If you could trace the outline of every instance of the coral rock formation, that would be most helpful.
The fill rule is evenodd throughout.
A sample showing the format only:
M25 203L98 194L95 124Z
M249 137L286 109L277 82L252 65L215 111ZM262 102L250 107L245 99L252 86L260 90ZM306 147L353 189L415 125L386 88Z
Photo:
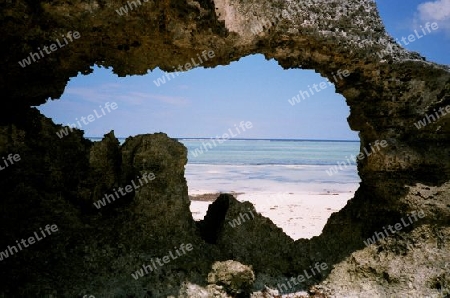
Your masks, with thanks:
M272 271L294 277L317 261L327 262L329 270L320 275L322 291L341 298L350 295L407 296L448 295L450 251L449 246L450 115L446 115L420 129L413 124L450 103L450 72L448 67L428 62L418 54L405 51L386 33L373 0L243 1L232 0L108 1L99 0L39 1L18 0L3 2L0 17L1 63L0 86L4 99L0 115L0 155L20 154L20 162L0 172L1 213L0 222L2 233L0 251L48 224L57 224L59 232L22 251L4 258L0 263L2 283L0 295L10 297L48 296L73 297L91 294L101 297L118 297L151 295L158 297L175 296L185 281L206 287L206 276L214 261L234 258L223 254L223 247L230 247L246 265L255 265L255 275ZM331 216L321 236L290 244L291 253L277 266L260 267L261 260L271 256L270 248L250 253L233 247L227 238L243 239L244 234L233 234L230 228L222 229L218 221L212 230L224 233L208 242L203 239L205 228L198 230L189 213L186 182L183 176L186 152L180 144L161 135L132 137L122 147L110 134L98 145L86 140L78 129L61 139L55 133L61 128L42 116L32 107L60 97L69 79L79 74L90 74L94 64L111 68L119 76L144 74L158 67L169 71L190 61L204 51L214 51L215 57L202 63L203 68L224 65L248 55L258 53L277 60L281 67L312 69L335 83L336 91L344 96L351 112L348 121L351 129L359 132L362 148L369 148L376 140L386 140L388 146L357 163L362 182L354 197L343 210ZM155 180L98 210L92 204L108 189L124 185L147 171L155 173ZM164 255L183 244L192 243L194 250L135 281L131 276L143 263ZM417 210L423 210L425 218L365 248L364 241ZM282 238L277 231L267 236L271 244ZM343 79L335 79L338 72L345 70L351 75ZM244 246L260 241L249 234Z

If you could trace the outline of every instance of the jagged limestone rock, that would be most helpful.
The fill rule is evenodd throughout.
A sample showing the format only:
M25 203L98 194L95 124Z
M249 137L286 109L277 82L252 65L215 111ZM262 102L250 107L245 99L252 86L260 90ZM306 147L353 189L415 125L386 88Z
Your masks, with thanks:
M253 271L251 267L244 265L239 262L231 260L228 260L223 262L215 262L212 267L212 271L208 275L208 282L211 284L215 284L221 286L223 286L226 292L233 295L238 294L243 297L245 295L249 296L251 292L252 287L255 280L255 276Z
M97 186L91 168L103 165L113 174L117 160L90 163L91 144L78 129L61 139L55 135L60 128L29 107L61 96L69 79L79 74L90 74L94 64L112 68L119 76L143 74L158 67L169 72L205 51L214 51L215 57L203 63L202 67L225 65L251 54L262 53L268 59L274 58L284 68L313 69L334 83L337 92L343 95L350 108L349 124L351 129L359 132L362 150L377 140L386 140L389 146L357 163L362 182L354 197L343 210L332 215L320 236L295 242L284 265L275 268L270 264L263 270L294 276L318 260L326 262L334 270L328 281L329 270L319 277L336 296L346 296L348 290L364 297L371 294L404 296L406 287L410 294L419 297L447 288L447 276L440 271L442 262L450 262L448 244L450 159L450 119L448 114L419 129L414 125L428 114L450 105L450 75L448 67L428 62L417 54L402 49L385 31L373 0L238 1L234 0L192 1L142 1L124 16L117 12L128 1L76 0L47 2L19 0L3 2L0 15L1 66L4 71L0 75L3 104L0 110L0 153L18 152L23 159L16 166L0 173L2 248L6 247L41 225L56 222L62 233L42 244L0 263L2 283L0 293L5 296L56 295L66 297L88 294L119 296L152 294L156 296L177 295L186 276L200 284L214 259L224 259L222 244L229 245L226 238L214 244L205 242L196 234L195 225L189 214L186 183L182 178L185 159L183 148L168 140L169 154L147 148L141 138L127 146L155 158L160 174L153 189L148 186L129 197L124 205L98 212L92 206L92 200L120 176L121 183L150 168L143 166L141 157L128 150L122 151L122 169L104 181L104 186ZM396 253L403 240L392 236L397 246L381 246L376 250L364 246L364 240L419 208L423 210L427 217L404 231L403 236L419 243L423 237L436 240L438 244L432 253L414 246L401 253ZM145 257L164 254L181 240L189 241L201 248L158 273L136 281L130 280L130 274ZM402 277L382 262L372 262L380 257L381 249L389 249L389 264L401 263L404 269ZM80 37L49 53L43 48L73 36L76 31ZM246 254L242 249L239 261L267 257L263 247L258 253ZM417 265L412 256L421 253L424 261ZM367 260L352 262L354 254L365 256ZM344 79L337 77L339 70L351 74ZM421 287L408 286L418 277ZM353 286L369 280L361 289ZM279 233L268 235L275 242ZM371 261L371 271L363 263ZM145 227L164 227L153 231ZM180 217L168 213L163 206Z

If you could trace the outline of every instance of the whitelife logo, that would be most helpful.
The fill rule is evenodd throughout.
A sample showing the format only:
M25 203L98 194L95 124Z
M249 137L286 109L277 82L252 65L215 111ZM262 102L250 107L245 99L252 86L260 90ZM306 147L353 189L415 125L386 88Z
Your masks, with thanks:
M421 128L426 126L426 125L436 121L447 114L448 113L450 113L450 105L447 105L445 108L441 107L439 108L439 112L441 112L440 116L439 113L434 108L434 115L432 114L427 114L425 118L422 119L424 120L419 120L418 122L414 123L417 129L421 129ZM444 108L445 110L447 112L444 112ZM428 119L428 124L427 122Z
M237 226L239 226L243 223L250 220L250 216L249 216L246 211L245 213L240 213L238 217L228 222L231 227L234 228ZM250 213L252 217L252 219L254 219L254 215L250 208L248 208L248 213ZM242 218L242 222L241 220Z
M14 162L17 162L21 160L21 158L19 154L14 154L14 155L10 153L7 158L7 160L5 160L5 157L2 157L3 161L3 164L6 166L4 167L3 168L1 164L0 166L0 171L1 171L14 164ZM8 162L9 160L9 164Z
M179 70L174 73L165 73L165 76L162 76L156 80L153 81L156 86L159 87L164 84L166 83L166 77L168 82L172 79L170 77L174 78L179 76L182 72L187 71L188 71L194 67L199 66L203 63L215 57L215 55L214 51L210 50L207 52L205 49L202 53L203 60L202 58L201 58L199 53L197 53L197 57L199 62L198 64L196 63L195 58L191 58L192 65L189 61L183 65L178 65L178 68L174 67L172 68Z
M56 224L51 225L51 227L48 223L45 228L44 228L47 233L44 232L42 228L40 228L40 233L42 237L39 236L38 232L34 232L35 237L31 236L27 239L21 239L20 243L16 239L16 243L20 250L21 251L23 250L22 245L26 248L33 244L37 241L39 241L45 238L53 233L58 231L58 228ZM15 245L11 245L13 246L8 246L6 250L4 251L0 251L0 261L9 257L19 252L19 251Z
M299 17L299 12L303 12L303 8L295 2L291 2L285 6L284 11L287 15L287 16L280 12L276 13L273 17L269 19L265 18L257 21L255 25L251 27L251 32L256 35L260 34L260 33L285 19L290 18L294 18ZM252 6L248 9L243 11L239 10L243 15L247 15L251 12L249 11L257 9ZM302 19L301 23L304 21Z
M145 173L141 176L143 177L137 181L139 181L139 185L136 184L134 180L131 181L131 185L127 185L123 188L118 186L118 190L114 189L115 198L113 194L105 194L104 197L96 202L94 202L94 206L98 209L107 205L106 200L110 204L112 199L113 203L116 199L118 199L123 196L134 191L144 185L143 181L142 183L142 179L147 183L148 183L156 178L154 174L155 173ZM139 176L136 178L140 178Z
M423 34L422 36L415 28L414 33L415 34L411 34L406 37L402 36L401 41L401 43L398 38L396 38L396 42L402 46L404 47L410 44L432 32L430 29L430 27L433 31L439 29L438 23L434 22L432 23L428 22L425 24L426 32L422 25L420 25L421 30ZM392 44L388 44L387 49L377 53L380 59L387 55L387 54L391 55L395 52L394 51L392 47Z
M64 42L64 44L61 43L59 39L56 39L56 44L54 43L49 46L50 47L44 46L42 50L39 46L38 49L38 53L30 52L30 55L26 58L21 61L18 62L21 67L24 68L29 65L31 65L32 61L35 62L45 57L44 56L43 50L46 54L50 54L65 46L69 44L68 38L72 43L75 39L79 39L81 35L78 31L74 31L72 34L72 31L68 31L66 35L62 35Z
M330 86L334 86L334 84L328 80L324 80L326 81L323 81L318 84L313 84L313 86L308 85L309 91L311 92L300 90L297 96L293 97L290 99L288 99L288 102L293 106L298 103L315 94L313 90L313 87L316 92L317 93L321 92L320 91L328 88L327 84ZM332 75L335 83L336 82L337 83L339 79L342 80L347 77L350 76L350 73L347 69L343 70L339 69L337 72L337 75L340 79L336 78L336 75L333 71ZM300 97L301 95L302 99Z
M425 214L423 210L419 210L418 212L415 211L408 215L408 219L409 223L405 222L404 218L401 218L401 223L397 223L393 226L389 225L387 226L388 230L392 233L391 235L395 234L397 232L402 230L403 228L415 223L416 222L420 219L424 218ZM385 230L387 229L383 226L382 228L384 232L375 232L371 239L370 237L365 241L363 241L366 246L368 246L372 244L374 244L378 241L382 240L386 237L390 236L388 231ZM410 218L413 217L414 221Z
M301 274L296 277L292 277L287 283L277 284L277 287L280 293L286 292L290 289L296 285L300 285L298 284L306 281L304 280L308 280L316 275L321 274L320 272L328 269L328 264L324 263L319 264L319 262L315 262L314 268L310 265L310 273L313 275L309 275L307 270L304 270L304 275ZM290 282L291 280L294 285L293 284L292 286ZM315 267L316 270L314 270Z
M228 130L229 134L228 133L224 133L220 138L220 136L216 136L216 138L211 138L212 144L209 142L202 142L202 146L199 147L194 149L193 151L188 154L190 154L194 157L196 157L204 153L208 152L208 150L217 147L217 143L214 141L216 141L220 144L221 144L226 141L241 134L241 130L244 132L247 130L252 128L253 126L252 122L248 121L247 122L241 121L238 128L238 126L234 123L235 130L237 134L233 134L233 132L230 127Z
M121 7L117 10L115 11L117 12L119 16L127 15L129 11L133 11L135 7L137 9L140 5L141 7L142 3L140 0L135 0L137 1L127 1L127 4ZM150 0L141 0L144 2L148 2ZM128 8L127 6L128 4Z
M351 154L349 159L346 155L346 157L345 157L348 163L348 166L353 165L351 164L356 165L356 159L360 161L369 156L381 150L380 145L383 149L384 148L388 146L388 144L386 140L381 140L383 141L376 140L374 144L374 145L377 149L376 151L370 142L369 145L371 149L370 154L364 146L363 150L365 153L359 153L356 157L352 154ZM337 166L330 167L326 172L329 176L331 176L337 173L341 170L341 171L347 168L347 164L344 160L344 162L337 162Z
M78 125L79 130L83 127L80 121L85 125L87 125L92 122L106 115L104 108L109 112L107 113L111 113L112 110L117 110L118 106L116 102L111 102L113 103L106 102L104 106L105 107L99 106L101 109L102 114L98 114L96 108L93 112L95 113L89 115L86 117L81 117L79 121L77 117L76 120ZM56 132L57 136L61 139L66 136L69 135L69 128L71 133L72 132L74 131L72 130L78 126L76 124L66 124L69 126L59 130L61 131ZM94 115L95 114L96 118L95 119ZM85 121L87 120L88 122Z
M174 260L184 255L193 250L193 246L190 243L186 245L185 244L181 244L180 249L183 253L182 255L175 246L175 248L174 248L177 256L173 256L175 255L170 251L169 250L169 255L164 256L163 258L156 258L156 263L161 267L165 265L163 264L167 264L172 260L170 259ZM157 270L158 269L153 258L151 260L151 265L142 265L143 269L141 269L131 274L134 279L136 280L144 276L144 275L149 273L148 269L152 272ZM161 259L162 259L163 262L161 262ZM145 274L144 272L145 269Z

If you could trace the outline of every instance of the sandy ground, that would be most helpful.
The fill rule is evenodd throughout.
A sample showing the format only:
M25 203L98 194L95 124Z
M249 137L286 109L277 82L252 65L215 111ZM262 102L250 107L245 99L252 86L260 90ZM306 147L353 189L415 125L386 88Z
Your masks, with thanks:
M320 235L322 230L331 214L338 211L344 207L349 199L353 197L354 191L346 191L344 192L327 192L311 194L312 193L273 193L269 192L239 193L235 194L239 201L248 201L254 204L256 211L269 218L289 236L295 240L302 238L310 238ZM200 192L191 194L191 210L195 220L199 220L203 219L209 205L219 194ZM199 196L197 200L195 196Z

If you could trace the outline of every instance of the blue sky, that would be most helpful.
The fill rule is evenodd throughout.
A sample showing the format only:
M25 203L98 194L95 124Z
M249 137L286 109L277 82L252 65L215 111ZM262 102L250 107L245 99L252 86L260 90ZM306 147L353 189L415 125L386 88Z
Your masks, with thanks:
M166 73L157 69L144 76L118 77L106 68L96 68L93 74L86 76L80 75L69 82L60 100L50 101L38 108L41 112L60 124L76 123L80 119L96 112L102 116L87 124L80 123L87 137L101 136L113 129L118 137L157 132L165 132L171 137L213 137L224 134L242 121L253 123L252 128L240 133L239 138L269 138L358 140L357 132L351 131L346 120L349 114L349 110L342 96L334 92L334 86L329 86L308 98L293 106L287 101L302 91L307 91L308 87L326 80L311 70L283 70L274 60L268 61L261 55L252 55L230 65L207 69L197 68L183 73L158 87L153 82ZM394 38L406 37L427 22L438 22L439 29L406 46L407 49L419 52L429 60L444 64L450 64L450 0L427 1L411 0L406 1L376 0L380 13L388 31ZM116 102L118 108L109 112L105 107L106 102ZM101 108L106 112L102 115Z

